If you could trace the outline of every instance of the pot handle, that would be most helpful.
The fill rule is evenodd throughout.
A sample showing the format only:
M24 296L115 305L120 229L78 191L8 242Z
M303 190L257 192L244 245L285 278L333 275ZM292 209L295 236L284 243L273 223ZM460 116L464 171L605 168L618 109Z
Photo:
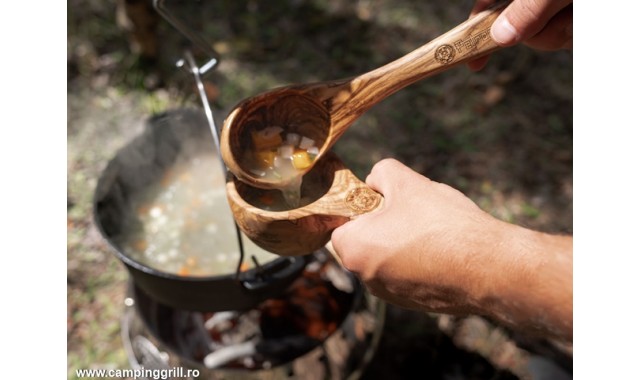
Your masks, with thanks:
M262 273L258 273L250 278L240 278L241 285L247 290L253 292L258 292L266 290L271 290L275 288L282 288L282 290L288 287L291 283L302 271L308 263L308 259L306 255L305 256L289 257L281 262L269 268L263 269Z

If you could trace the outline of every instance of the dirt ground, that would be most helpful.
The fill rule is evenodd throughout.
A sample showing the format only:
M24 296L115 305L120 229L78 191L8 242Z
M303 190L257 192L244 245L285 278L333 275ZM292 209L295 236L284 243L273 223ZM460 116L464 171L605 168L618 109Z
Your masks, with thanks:
M415 84L382 101L347 131L334 150L360 178L364 178L375 161L392 156L436 181L449 184L471 197L481 208L506 221L547 232L571 234L573 226L573 65L571 52L543 53L517 47L496 52L485 69L474 74L462 66ZM115 153L138 133L149 116L177 107L199 107L190 76L173 65L191 45L163 19L145 19L157 41L156 54L141 55L129 45L126 19L113 2L72 0L68 1L67 199L68 379L75 379L77 368L128 368L120 336L120 321L128 276L93 224L92 205L94 187L103 169ZM278 85L344 78L366 72L403 55L465 20L472 1L365 0L355 1L282 0L267 2L245 0L230 2L166 2L167 8L211 44L221 56L221 64L206 78L218 125L232 106L242 99ZM410 312L389 306L384 332L376 356L362 378L369 379L443 378L449 379L572 378L572 357L560 354L546 342L528 340L479 317L459 318ZM204 53L193 48L199 62L204 62Z

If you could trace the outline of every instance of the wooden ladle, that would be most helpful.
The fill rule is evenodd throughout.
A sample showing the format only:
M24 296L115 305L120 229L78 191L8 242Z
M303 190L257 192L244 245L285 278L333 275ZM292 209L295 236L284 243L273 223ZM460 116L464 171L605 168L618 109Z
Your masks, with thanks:
M383 200L382 196L370 188L353 174L334 153L330 152L316 162L314 168L305 175L302 184L302 196L312 192L312 202L303 207L278 211L266 211L259 200L266 195L280 196L280 191L274 190L260 189L246 184L231 175L226 185L227 196L234 217L241 230L260 247L281 256L298 256L311 253L325 246L329 241L333 230L343 224L359 215L373 211L381 207Z
M501 3L476 15L448 32L399 59L377 69L350 79L282 87L258 95L240 102L230 113L224 122L221 135L221 155L229 170L242 181L256 187L267 189L281 188L282 184L275 180L269 180L252 173L249 168L243 166L242 157L251 146L250 131L262 129L268 126L281 126L287 130L313 139L319 148L317 159L323 156L353 123L370 108L390 95L415 82L446 70L454 66L487 54L500 48L490 36L490 27L507 3Z

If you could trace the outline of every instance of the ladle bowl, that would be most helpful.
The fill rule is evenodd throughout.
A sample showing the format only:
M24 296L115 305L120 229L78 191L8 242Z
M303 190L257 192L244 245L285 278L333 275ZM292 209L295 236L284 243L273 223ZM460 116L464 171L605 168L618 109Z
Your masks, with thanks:
M282 188L283 184L276 180L264 178L252 172L242 160L247 150L252 149L251 132L270 126L281 126L288 132L293 132L313 139L319 148L319 152L314 162L319 160L363 113L390 95L415 82L490 53L500 48L490 36L491 25L509 2L503 2L478 14L437 38L408 54L386 65L364 74L349 79L281 87L242 101L232 110L224 122L221 134L221 152L223 160L231 172L240 180L255 187L266 189ZM307 173L314 165L310 165L299 174Z
M299 256L308 254L325 246L329 241L333 230L359 215L373 211L381 207L383 200L382 196L370 188L350 171L335 154L330 152L319 160L312 170L303 177L302 194L315 194L311 203L302 207L280 211L269 211L261 207L259 199L266 194L278 195L278 190L269 190L252 187L232 176L228 180L226 185L227 195L234 218L242 231L261 248L282 256Z

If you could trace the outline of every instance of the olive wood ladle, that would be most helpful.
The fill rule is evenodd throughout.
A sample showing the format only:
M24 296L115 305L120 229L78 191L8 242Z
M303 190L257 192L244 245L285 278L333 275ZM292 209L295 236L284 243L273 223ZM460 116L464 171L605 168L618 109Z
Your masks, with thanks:
M364 74L349 79L283 87L266 92L240 102L230 113L224 122L221 134L221 155L229 170L242 181L255 187L266 189L281 188L283 184L275 180L268 180L251 172L250 168L244 167L242 158L246 150L251 148L251 131L271 126L281 126L287 130L313 139L320 150L316 160L323 156L353 123L370 108L390 95L415 82L446 70L461 63L483 56L500 48L490 36L491 25L508 3L504 2L479 13L448 32L406 55L386 65Z
M268 194L279 196L279 190L270 190L257 188L240 181L235 176L229 176L226 186L228 200L234 217L240 229L259 246L273 253L283 256L297 256L309 254L325 246L330 240L332 231L336 228L359 215L377 210L383 203L383 197L369 187L352 173L333 152L329 152L316 162L316 166L304 176L302 186L302 196L309 192L316 193L315 199L306 206L282 211L267 211L259 201L261 196Z

